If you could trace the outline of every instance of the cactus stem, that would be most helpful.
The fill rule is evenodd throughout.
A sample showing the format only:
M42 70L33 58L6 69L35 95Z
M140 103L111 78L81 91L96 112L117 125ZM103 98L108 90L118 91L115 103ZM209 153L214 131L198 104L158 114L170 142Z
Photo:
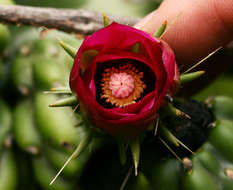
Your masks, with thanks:
M110 22L109 19L105 13L104 12L103 17L104 27L105 27L109 26Z
M74 96L72 96L67 98L61 99L59 100L54 103L49 105L49 107L61 107L70 106L74 106L78 104L77 98Z
M138 138L134 139L134 140L130 142L130 146L133 160L134 161L135 175L136 177L138 174L138 168L140 156L140 142L139 138Z
M162 36L166 29L167 25L167 21L165 20L164 22L156 32L155 30L154 37L159 38Z
M194 65L188 69L184 72L182 74L188 73L188 72L196 67L202 63L217 52L221 49L223 48L221 47L218 48L211 53L209 54L204 58Z
M77 49L73 47L68 44L67 44L61 40L59 39L57 39L61 47L74 59L76 55L77 50L75 50Z
M93 133L92 130L89 130L85 136L81 141L75 150L72 154L67 160L65 163L56 175L52 180L49 185L52 185L57 178L63 170L68 164L71 160L79 156L87 147L90 143L92 138Z
M158 137L159 139L166 147L177 159L178 160L181 162L182 162L182 160L172 149L161 137Z
M196 71L198 72L194 72L185 74L181 74L180 79L181 83L184 84L185 83L190 82L198 78L204 74L206 72L204 71Z

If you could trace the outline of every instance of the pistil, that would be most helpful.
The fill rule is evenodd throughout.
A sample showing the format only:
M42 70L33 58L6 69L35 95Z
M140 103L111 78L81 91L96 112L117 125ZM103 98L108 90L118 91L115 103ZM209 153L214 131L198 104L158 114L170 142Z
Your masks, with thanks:
M124 107L131 104L135 103L138 98L140 98L141 95L146 87L146 86L142 80L143 78L143 72L140 72L134 67L130 64L126 64L117 68L113 67L111 68L105 69L103 74L102 77L101 83L102 89L102 94L101 98L105 99L105 101L110 103L114 106L119 107Z
M122 72L124 73L116 73L112 74L110 78L109 87L112 92L112 95L117 98L125 98L129 96L133 92L134 88L134 78L130 75L126 73Z

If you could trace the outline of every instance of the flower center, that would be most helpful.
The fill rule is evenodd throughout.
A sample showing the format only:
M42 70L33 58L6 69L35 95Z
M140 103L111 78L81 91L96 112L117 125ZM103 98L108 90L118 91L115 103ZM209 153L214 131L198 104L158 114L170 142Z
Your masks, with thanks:
M109 84L109 88L112 92L112 95L116 97L117 98L125 98L127 97L133 92L134 88L134 78L130 75L126 73L113 73L115 74L111 75Z
M130 64L124 64L118 68L113 67L105 69L103 74L102 75L101 83L102 91L101 99L105 99L105 101L117 107L122 107L135 103L135 102L141 95L146 87L146 86L143 81L143 72L139 72L138 69L137 69Z

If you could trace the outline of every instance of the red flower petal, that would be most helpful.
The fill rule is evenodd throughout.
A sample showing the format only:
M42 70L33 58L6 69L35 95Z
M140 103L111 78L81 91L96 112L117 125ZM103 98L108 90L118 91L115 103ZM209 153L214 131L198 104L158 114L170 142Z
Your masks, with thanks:
M123 136L127 138L140 134L157 116L158 109L164 104L165 96L168 93L172 94L174 90L177 81L179 81L179 74L175 59L174 53L166 43L161 40L156 39L144 32L128 26L127 26L114 23L109 26L98 31L85 39L76 56L70 76L70 87L77 95L80 101L81 109L86 112L93 124L113 135L119 136ZM96 97L95 75L98 63L108 62L114 60L120 60L122 59L126 59L138 61L151 69L154 74L156 79L155 84L154 91L146 95L136 102L123 108L117 108L107 109L97 102ZM80 69L80 62L82 54L88 50L96 50L99 52L88 66L84 74L81 74ZM130 51L135 43L139 43L139 53L134 53Z

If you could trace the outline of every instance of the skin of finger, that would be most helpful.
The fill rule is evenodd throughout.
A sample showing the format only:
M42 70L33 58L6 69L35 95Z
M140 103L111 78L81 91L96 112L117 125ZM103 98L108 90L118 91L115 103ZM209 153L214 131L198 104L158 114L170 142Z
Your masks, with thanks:
M136 23L135 27L153 34L160 25L166 20L171 24L174 19L175 21L163 37L164 40L168 42L175 52L178 62L184 69L189 67L219 47L224 45L233 40L232 30L233 32L233 1L231 0L192 0L164 0L160 7L155 11L150 14L137 24Z

